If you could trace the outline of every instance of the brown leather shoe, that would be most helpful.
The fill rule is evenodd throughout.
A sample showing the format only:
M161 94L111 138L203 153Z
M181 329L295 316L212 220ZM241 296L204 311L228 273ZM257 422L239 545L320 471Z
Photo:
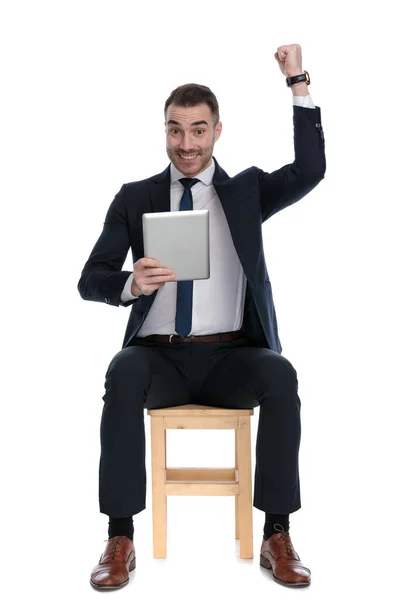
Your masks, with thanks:
M118 589L126 585L129 581L129 572L135 569L136 563L135 550L133 542L126 536L116 536L108 540L104 551L100 558L99 562L92 571L90 579L91 584L94 588L104 590L111 590Z
M305 586L311 584L311 573L309 569L303 565L293 547L289 533L286 533L282 525L278 524L274 524L274 529L278 532L262 542L260 554L260 565L265 568L273 570L273 578L278 582L290 586Z

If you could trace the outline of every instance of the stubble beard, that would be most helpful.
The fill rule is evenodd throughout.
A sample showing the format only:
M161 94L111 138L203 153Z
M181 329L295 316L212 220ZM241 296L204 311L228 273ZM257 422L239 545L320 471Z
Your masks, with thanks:
M188 164L187 167L180 158L179 154L190 156L191 152L181 152L171 149L167 147L167 154L169 158L176 168L181 172L190 177L193 177L197 174L204 170L209 164L213 154L213 144L206 149L200 150L195 150L192 154L195 153L199 156L193 161L193 165ZM195 170L192 168L195 167Z

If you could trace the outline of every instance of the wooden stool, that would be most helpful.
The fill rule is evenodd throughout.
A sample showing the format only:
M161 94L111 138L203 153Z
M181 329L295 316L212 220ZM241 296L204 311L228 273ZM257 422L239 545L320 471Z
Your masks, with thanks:
M153 527L153 558L166 558L167 534L167 495L235 496L235 538L240 540L240 558L253 558L252 484L250 416L254 414L254 409L225 409L193 404L159 409L148 409L147 413L151 418L152 505ZM166 468L166 429L235 429L235 468Z

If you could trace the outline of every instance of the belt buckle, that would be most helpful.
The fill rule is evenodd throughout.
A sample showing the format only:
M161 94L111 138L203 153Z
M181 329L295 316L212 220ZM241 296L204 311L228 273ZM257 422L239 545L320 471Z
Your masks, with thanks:
M174 337L174 334L170 334L169 339L169 343L173 344L172 343L172 337Z

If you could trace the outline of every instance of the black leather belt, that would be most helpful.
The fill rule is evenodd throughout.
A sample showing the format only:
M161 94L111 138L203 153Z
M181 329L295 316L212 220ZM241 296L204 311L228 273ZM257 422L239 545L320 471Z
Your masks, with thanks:
M232 331L234 332L229 332L210 335L198 336L194 336L194 335L182 338L178 336L173 334L169 335L153 335L147 336L143 338L136 338L152 342L167 343L171 343L202 342L218 342L233 341L243 336L243 334L238 331Z

